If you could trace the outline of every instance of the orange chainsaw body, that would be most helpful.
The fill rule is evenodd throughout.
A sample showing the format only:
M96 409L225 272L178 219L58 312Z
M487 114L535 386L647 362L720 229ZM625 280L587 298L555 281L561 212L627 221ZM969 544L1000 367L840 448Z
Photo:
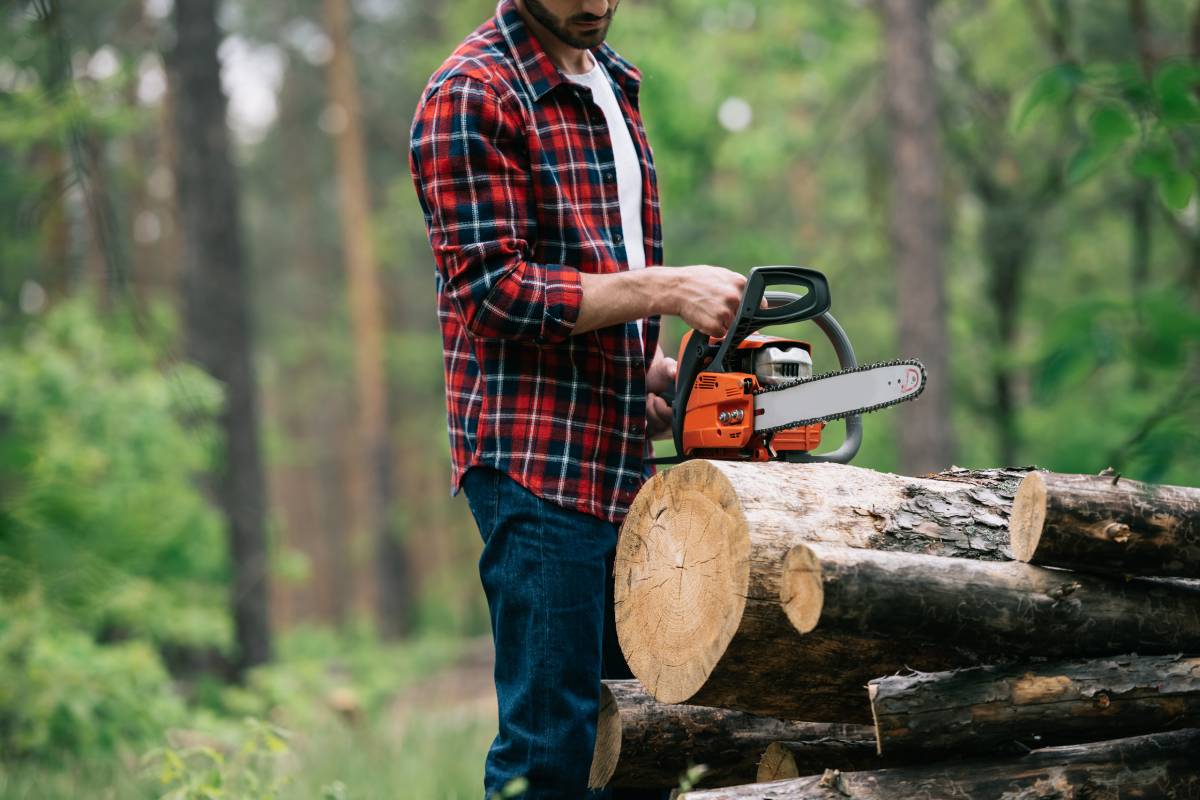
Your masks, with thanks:
M701 371L696 377L687 401L683 424L683 455L694 457L730 458L735 453L750 461L769 461L778 453L791 451L811 452L820 445L824 422L778 431L767 438L754 432L755 401L754 394L762 388L758 377L751 372L719 372ZM769 346L799 346L811 354L811 344L800 340L752 335L740 342L736 349L747 365L751 362L753 351ZM680 350L681 361L692 336L703 335L692 331L684 336Z

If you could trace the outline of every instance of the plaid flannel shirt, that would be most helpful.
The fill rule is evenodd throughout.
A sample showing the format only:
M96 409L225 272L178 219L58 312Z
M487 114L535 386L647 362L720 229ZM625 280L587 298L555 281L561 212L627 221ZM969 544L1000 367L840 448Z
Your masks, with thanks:
M455 493L467 468L481 464L505 472L539 497L619 524L644 479L646 454L645 373L658 341L658 318L644 320L644 342L634 321L572 336L582 297L580 273L614 273L628 269L623 242L615 160L604 116L587 89L563 77L521 19L512 0L501 0L494 16L469 36L431 77L417 109L411 132L410 166L435 258L438 313L443 337L448 423ZM647 266L662 264L661 226L655 170L638 107L639 72L604 44L591 52L610 74L642 166L642 219Z

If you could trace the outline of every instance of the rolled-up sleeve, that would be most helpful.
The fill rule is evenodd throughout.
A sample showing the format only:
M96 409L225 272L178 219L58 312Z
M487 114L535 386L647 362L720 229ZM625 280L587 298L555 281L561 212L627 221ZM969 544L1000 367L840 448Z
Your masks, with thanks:
M426 215L430 241L445 290L471 336L551 343L565 340L573 330L583 300L579 272L570 266L534 263L530 258L530 243L536 235L530 167L519 108L507 108L491 85L471 76L455 76L436 88L419 109L412 130L410 163L420 202Z

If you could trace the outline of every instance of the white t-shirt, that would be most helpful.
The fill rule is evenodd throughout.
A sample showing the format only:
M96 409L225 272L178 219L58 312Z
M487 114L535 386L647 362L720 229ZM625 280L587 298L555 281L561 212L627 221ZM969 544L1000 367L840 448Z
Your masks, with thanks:
M591 90L593 100L604 113L614 155L623 241L629 270L646 268L642 221L642 173L636 150L624 116L617 101L609 76L601 63L593 58L593 67L589 72L582 74L570 74L565 77ZM639 335L642 335L642 321L637 320Z

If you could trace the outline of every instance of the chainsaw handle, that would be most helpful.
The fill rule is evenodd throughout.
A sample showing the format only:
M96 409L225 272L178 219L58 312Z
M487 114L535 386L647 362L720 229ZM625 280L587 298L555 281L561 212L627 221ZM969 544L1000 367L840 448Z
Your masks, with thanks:
M709 370L718 372L727 370L726 357L749 335L766 326L792 323L810 319L827 312L831 304L831 296L828 283L823 273L813 269L796 266L761 266L750 269L738 314L713 358ZM802 286L808 291L803 295L781 292L766 293L767 287L780 285ZM767 307L761 306L765 294L768 300Z
M845 417L845 435L842 445L836 450L823 454L797 453L788 460L803 463L849 463L860 449L863 435L861 415L856 414ZM811 319L824 333L834 349L839 361L839 365L842 370L851 369L858 366L853 348L845 331L831 314L827 311Z

